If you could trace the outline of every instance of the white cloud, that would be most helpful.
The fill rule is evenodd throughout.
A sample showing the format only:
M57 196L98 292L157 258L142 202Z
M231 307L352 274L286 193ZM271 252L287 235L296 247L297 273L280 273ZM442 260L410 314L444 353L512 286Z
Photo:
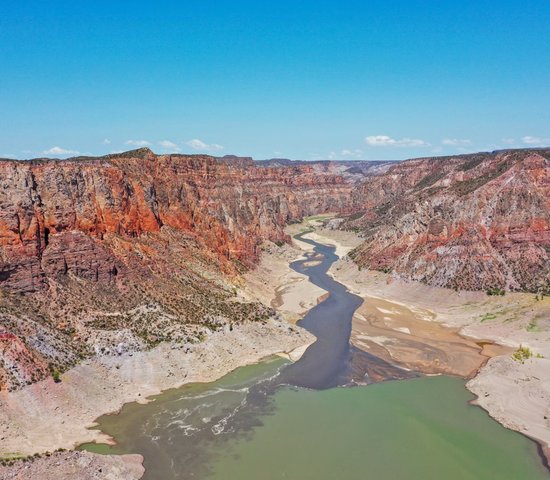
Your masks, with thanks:
M327 154L325 158L329 160L337 160L349 158L360 158L363 152L359 149L343 149L339 152L331 151ZM310 157L318 157L318 154L310 154Z
M17 158L16 155L8 153L2 153L4 154L0 154L0 158L4 158L13 159Z
M125 144L134 146L141 147L150 146L151 144L149 141L145 140L129 140L125 142Z
M449 139L443 139L441 143L444 145L449 146L453 146L457 147L462 146L470 146L472 145L472 141L468 139L451 139L447 138Z
M504 138L501 140L504 144L508 145L512 145L516 143L515 139L511 138Z
M521 138L524 144L536 146L545 146L550 144L550 139L548 138L544 138L532 136L525 136Z
M195 150L204 151L218 151L223 149L224 147L218 144L212 143L214 144L208 144L204 142L199 139L193 139L186 142L186 146L187 145Z
M426 147L431 145L429 143L419 139L414 139L406 137L401 139L395 139L389 136L385 135L375 135L373 136L367 136L364 140L367 145L375 147Z
M44 154L57 155L78 154L79 152L74 150L64 149L60 147L56 146L55 146L43 152Z
M181 150L176 143L172 142L168 140L164 140L157 143L163 148L174 152L178 152Z
M359 158L361 157L363 153L361 149L342 149L340 153L341 157L344 158L348 157Z
M102 144L107 145L111 144L111 140L106 138L102 141Z

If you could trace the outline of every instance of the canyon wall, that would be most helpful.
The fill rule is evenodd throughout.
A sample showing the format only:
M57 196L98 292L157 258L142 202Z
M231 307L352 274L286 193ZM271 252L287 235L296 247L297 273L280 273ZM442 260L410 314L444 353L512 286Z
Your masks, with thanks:
M355 201L359 212L347 220L345 227L361 232L366 241L352 253L355 262L364 267L393 273L405 278L443 287L472 290L501 288L535 291L549 291L550 281L550 150L546 149L504 151L447 157L425 158L406 161L392 166L383 174L367 178L354 192Z
M114 354L146 348L167 340L188 344L199 341L209 332L242 321L264 321L275 312L263 305L239 300L232 279L258 261L262 241L287 242L284 225L308 215L329 212L352 213L352 180L331 168L318 171L311 165L288 166L281 168L259 167L247 158L173 155L157 156L146 148L117 155L63 160L0 161L0 374L0 388L15 389L68 368L89 355Z
M160 232L164 227L187 233L207 249L218 253L221 258L239 261L249 266L256 261L262 239L281 241L286 239L283 229L285 223L312 214L330 211L350 212L351 185L339 175L314 172L311 166L276 168L257 168L250 159L216 159L212 157L175 155L157 156L145 148L118 156L60 161L0 162L0 288L23 292L32 292L45 287L50 279L70 273L82 278L98 282L111 282L128 270L123 260L106 246L106 237L133 238Z

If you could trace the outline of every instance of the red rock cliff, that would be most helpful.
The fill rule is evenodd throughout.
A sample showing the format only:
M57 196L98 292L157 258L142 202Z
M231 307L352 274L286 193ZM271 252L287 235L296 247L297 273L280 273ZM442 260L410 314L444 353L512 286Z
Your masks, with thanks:
M28 162L6 161L0 162L0 288L23 292L32 292L45 287L49 279L69 273L95 282L109 282L127 272L127 266L107 245L103 239L114 236L129 239L160 232L165 227L191 234L204 248L216 252L220 257L250 265L258 258L258 246L262 239L277 241L286 239L283 229L285 223L307 215L330 211L350 212L351 186L341 175L314 172L311 166L275 168L259 168L250 160L225 160L207 156L187 156L179 155L157 156L146 148L116 156L62 161L42 160Z

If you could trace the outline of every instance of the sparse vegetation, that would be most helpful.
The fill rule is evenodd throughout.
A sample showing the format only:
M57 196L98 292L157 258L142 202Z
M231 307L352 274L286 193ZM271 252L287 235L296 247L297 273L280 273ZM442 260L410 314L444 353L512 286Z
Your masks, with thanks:
M486 294L489 296L504 296L506 292L505 290L498 287L491 287L486 290Z
M477 177L458 182L451 188L460 196L463 196L473 192L482 186L501 175L514 165L514 159L507 159L501 162L494 170L482 174Z
M0 385L1 390L13 391L48 377L60 382L63 373L84 359L96 354L113 355L154 347L162 342L198 343L211 332L219 331L231 323L235 327L242 322L264 322L276 313L272 309L258 302L240 301L233 281L233 269L246 271L248 267L235 261L221 265L220 258L180 233L166 229L161 237L143 236L133 240L134 247L130 261L136 271L116 285L91 282L68 275L57 280L55 304L48 295L37 294L25 296L25 301L21 301L21 295L0 291L0 325L20 342L21 350L17 350L14 369L5 369ZM173 252L169 259L159 259L157 250L163 241L168 241ZM36 356L45 359L45 366L35 362ZM127 241L117 237L113 243Z
M467 171L472 169L476 167L481 164L483 160L483 156L477 156L465 162L460 166L456 169L462 171Z
M374 210L374 211L378 216L382 216L388 213L392 206L392 202L386 202L377 206Z
M444 177L447 173L444 169L431 173L427 175L418 182L414 187L415 190L420 190L431 186Z
M512 358L516 361L522 364L524 364L526 360L527 360L533 357L533 353L528 347L524 347L520 345L520 347L512 354Z
M306 222L315 221L324 221L334 217L336 215L328 213L326 214L322 214L309 216L304 219Z
M482 323L488 320L492 320L496 318L496 315L491 313L486 313L482 316L481 320L481 324Z
M354 221L359 219L363 216L364 216L366 212L365 211L361 211L350 215L347 217L346 218L347 221Z
M58 448L53 452L47 451L43 453L36 453L32 455L25 455L27 456L19 455L8 455L0 458L0 466L13 466L17 462L31 462L37 459L44 457L49 457L56 453L62 453L68 451L63 448Z
M531 322L527 325L526 330L529 332L536 332L540 330L538 324L537 318L535 318L531 320Z

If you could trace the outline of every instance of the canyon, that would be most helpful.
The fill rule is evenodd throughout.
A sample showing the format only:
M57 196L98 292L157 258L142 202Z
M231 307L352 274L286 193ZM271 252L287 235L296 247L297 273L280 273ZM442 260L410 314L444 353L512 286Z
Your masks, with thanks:
M273 168L259 167L247 158L172 155L158 156L146 148L98 158L75 158L63 160L0 161L0 225L0 388L13 390L50 375L57 375L92 354L109 355L145 349L164 341L194 342L232 322L265 321L275 312L258 302L238 302L234 279L257 263L262 241L284 242L290 240L283 230L285 224L315 213L333 211L350 214L353 183L331 167L320 172L308 165Z
M289 242L283 227L306 216L334 212L344 219L333 221L333 227L358 233L363 241L349 254L359 267L389 273L400 278L458 290L520 290L547 293L550 277L550 150L536 149L417 159L400 162L297 162L281 159L254 162L251 158L196 155L157 155L145 148L101 157L77 157L64 160L38 159L26 161L0 160L0 389L15 390L51 375L58 379L60 373L93 355L115 355L150 348L164 341L195 342L233 322L264 321L276 315L273 309L253 299L243 299L237 291L241 276L257 264L264 241Z
M0 160L0 404L3 457L26 455L61 447L70 449L82 441L106 440L101 432L87 429L99 415L190 381L210 381L239 366L276 353L295 361L314 339L294 323L326 296L324 290L304 282L305 276L289 272L289 264L308 248L305 241L291 238L310 229L312 238L335 246L339 259L330 273L366 302L353 317L352 347L385 361L419 372L475 376L467 386L479 396L478 403L503 424L540 441L546 453L546 427L537 427L545 411L544 371L549 350L541 332L546 331L550 240L549 172L550 150L518 150L393 162L294 162L282 159L259 161L235 156L157 155L147 148L119 154L66 159ZM506 390L511 382L519 382L527 374L531 383L523 391L533 405L528 416L514 410L523 400L517 388ZM523 367L510 357L522 343L538 354ZM103 465L101 457L69 456L73 461ZM135 461L128 457L110 466L110 456L103 468L123 468ZM34 414L46 418L36 430ZM501 346L485 346L485 340L496 340ZM440 322L453 328L442 332ZM303 265L316 266L315 257ZM436 291L439 301L428 301ZM510 408L498 398L510 399ZM454 354L444 344L451 341Z

